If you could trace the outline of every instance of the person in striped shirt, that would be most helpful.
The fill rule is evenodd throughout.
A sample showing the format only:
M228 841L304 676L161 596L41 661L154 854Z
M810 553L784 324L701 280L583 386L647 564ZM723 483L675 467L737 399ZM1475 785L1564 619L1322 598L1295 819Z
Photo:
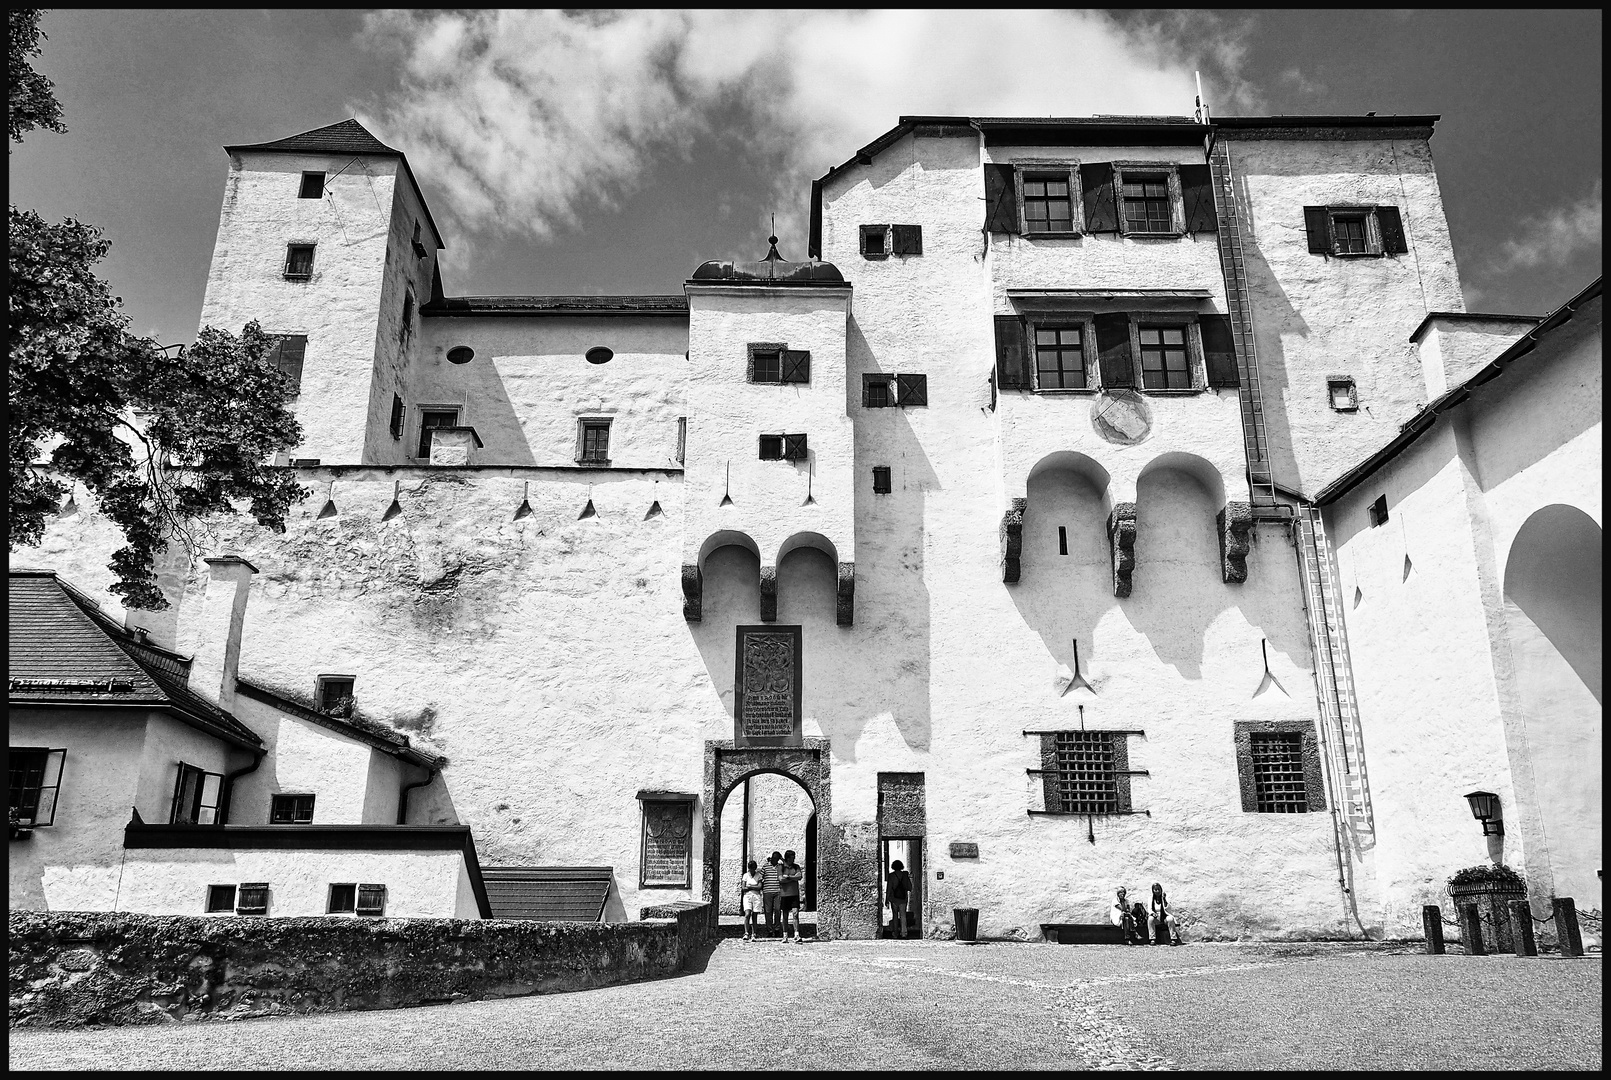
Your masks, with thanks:
M782 852L774 851L769 857L762 871L763 899L767 937L779 937L782 932L781 901L782 887Z

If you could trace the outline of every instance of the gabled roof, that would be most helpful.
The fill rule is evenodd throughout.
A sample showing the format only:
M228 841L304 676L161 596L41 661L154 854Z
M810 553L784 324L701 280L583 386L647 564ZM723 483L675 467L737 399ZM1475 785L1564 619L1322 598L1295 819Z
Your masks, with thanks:
M253 144L230 144L223 148L230 153L246 151L269 152L380 155L398 157L419 199L422 211L432 231L437 249L445 249L442 237L426 202L424 194L409 165L406 154L381 142L354 117L343 121L276 140Z
M190 660L140 641L105 614L95 602L57 577L53 570L12 570L9 577L9 616L8 701L13 705L149 706L168 710L185 722L237 746L256 750L262 740L240 721L188 688Z
M285 695L248 681L237 679L237 692L281 711L365 743L410 763L434 769L446 763L445 759L412 747L408 737L380 723L360 716L340 717L318 711Z

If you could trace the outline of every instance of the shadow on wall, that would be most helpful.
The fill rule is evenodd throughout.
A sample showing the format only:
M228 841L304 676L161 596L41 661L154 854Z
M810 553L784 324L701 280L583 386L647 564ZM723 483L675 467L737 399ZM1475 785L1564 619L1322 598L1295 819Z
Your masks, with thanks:
M1602 529L1583 510L1556 503L1532 513L1513 541L1505 569L1504 590L1514 636L1518 612L1536 628L1569 666L1600 705L1602 701Z
M431 381L455 387L460 402L473 402L473 408L462 414L460 422L474 426L486 446L476 456L477 464L534 465L536 461L526 438L525 429L512 403L495 358L491 356L490 354L463 365L449 365L438 355L423 359L424 363L437 365ZM417 440L419 435L410 427L410 435ZM418 445L407 446L407 452L412 453Z
M1113 596L1112 572L1106 530L1107 512L1104 494L1092 479L1071 467L1052 467L1030 475L1022 537L1020 584L1007 588L1025 623L1039 635L1056 663L1074 671L1074 641L1078 641L1083 675L1100 694L1102 679L1093 676L1092 659L1096 654L1095 630L1105 612L1120 602Z

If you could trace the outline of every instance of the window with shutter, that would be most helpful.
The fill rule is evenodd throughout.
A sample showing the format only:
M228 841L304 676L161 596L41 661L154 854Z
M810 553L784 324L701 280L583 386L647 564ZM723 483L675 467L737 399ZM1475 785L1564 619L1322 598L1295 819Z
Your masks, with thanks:
M394 394L389 425L389 431L394 439L401 439L403 435L406 412L405 405L400 396Z
M1333 253L1341 255L1368 253L1365 215L1356 215L1334 214L1331 220L1333 243Z
M1326 206L1307 206L1303 208L1309 253L1326 254L1331 253L1330 216Z
M1379 527L1387 523L1389 519L1389 512L1387 498L1384 494L1371 504L1368 509L1369 522L1371 527Z
M765 343L752 342L747 345L748 361L748 380L752 383L764 383L775 384L783 382L784 353L788 350L786 344L777 342Z
M1304 208L1308 248L1311 253L1348 257L1378 257L1384 255L1407 253L1408 247L1399 207L1384 205L1344 205L1338 206Z
M1126 170L1123 175L1121 188L1126 233L1167 233L1172 231L1172 214L1167 173L1139 173Z
M860 225L860 250L865 258L884 258L890 253L889 242L890 226L881 225Z
M235 908L236 886L232 884L217 884L209 886L205 910L209 913L228 912L233 912Z
M1183 326L1155 326L1141 325L1138 331L1144 389L1189 389L1193 386L1187 341L1187 328Z
M1185 230L1190 233L1217 231L1218 224L1213 194L1210 166L1182 164L1178 170L1185 213Z
M1024 172L1022 179L1024 230L1026 234L1053 233L1069 233L1074 231L1071 173L1065 169L1053 172Z
M327 912L335 914L354 912L356 904L356 893L357 887L355 883L332 883L329 888L329 895L327 907Z
M1085 351L1083 327L1037 324L1034 328L1034 343L1036 366L1036 390L1088 389L1090 384Z
M306 280L311 277L315 246L311 244L290 244L287 248L287 254L284 270L284 277L289 280Z
M416 458L429 459L432 445L432 430L438 427L457 427L458 415L457 410L437 409L427 409L422 411L419 437Z
M807 434L790 434L783 437L784 441L783 456L785 460L796 461L806 460L808 456L807 439Z
M922 255L922 231L920 225L902 225L898 224L891 227L892 235L892 252L896 255Z
M1102 385L1109 389L1135 386L1130 339L1129 316L1123 313L1104 313L1095 316L1094 321Z
M1115 170L1111 163L1082 163L1079 170L1081 178L1087 231L1092 233L1119 232L1119 218L1114 189Z
M810 352L805 350L782 350L781 355L780 381L786 383L807 384L810 380Z
M891 473L890 467L884 466L873 467L873 494L888 494L892 492Z
M266 915L269 896L269 883L242 883L238 891L236 915Z
M1384 254L1408 254L1408 246L1399 209L1395 206L1381 205L1375 207Z
M863 374L863 406L867 408L887 408L896 405L892 384L895 377L885 374Z
M987 232L1016 234L1019 230L1019 212L1016 195L1015 168L1012 164L985 164L984 171L986 220Z
M40 747L9 747L8 752L8 799L11 810L16 813L20 824L29 827L52 826L66 750Z
M1207 372L1207 382L1210 387L1238 387L1240 381L1229 316L1216 314L1202 316L1199 321Z
M783 435L762 435L759 439L759 460L783 460Z
M902 374L897 376L898 403L900 407L927 406L926 374Z
M997 315L994 320L997 357L997 386L1001 389L1025 389L1029 385L1027 356L1023 323L1017 315Z
M357 889L356 904L356 912L358 916L380 917L384 915L386 898L386 886L378 884L360 884Z

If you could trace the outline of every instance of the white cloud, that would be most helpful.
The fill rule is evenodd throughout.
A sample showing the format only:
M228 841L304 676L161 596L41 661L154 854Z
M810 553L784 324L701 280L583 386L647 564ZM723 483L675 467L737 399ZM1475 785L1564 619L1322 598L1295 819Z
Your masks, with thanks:
M1015 11L631 11L615 13L530 11L385 13L367 16L361 40L398 57L402 87L365 121L406 151L459 228L484 234L547 238L641 184L662 155L684 153L694 136L711 131L715 114L743 116L747 143L776 163L781 235L795 252L803 248L803 210L810 180L895 124L900 114L1009 115L1188 114L1193 106L1193 67L1217 73L1220 86L1208 92L1221 113L1260 104L1254 91L1236 75L1243 53L1232 24L1201 14L1111 16L1089 12Z
M1524 218L1519 228L1520 238L1503 241L1499 252L1498 269L1505 270L1533 268L1545 265L1560 265L1580 251L1600 247L1602 240L1602 180L1596 180L1591 190L1583 197L1565 206L1558 206L1545 213Z

